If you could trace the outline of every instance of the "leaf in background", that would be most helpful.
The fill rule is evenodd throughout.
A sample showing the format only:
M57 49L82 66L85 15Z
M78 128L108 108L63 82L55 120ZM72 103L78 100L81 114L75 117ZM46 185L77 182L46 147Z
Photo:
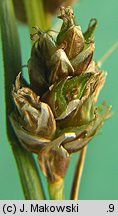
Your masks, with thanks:
M30 28L31 31L32 29L32 27L37 26L41 28L42 29L48 29L46 28L50 27L51 16L49 16L49 14L44 12L44 7L43 2L42 0L38 1L40 0L23 0L23 2L24 4L27 17L28 24Z
M44 199L44 196L40 179L34 159L31 153L30 153L20 146L18 141L15 136L12 130L9 120L9 115L12 111L13 109L13 105L11 95L12 84L13 84L16 76L20 70L21 68L21 59L20 48L17 30L12 1L10 0L0 0L0 17L1 35L2 41L3 55L4 63L5 91L6 113L6 120L8 137L17 163L18 168L21 181L26 199Z

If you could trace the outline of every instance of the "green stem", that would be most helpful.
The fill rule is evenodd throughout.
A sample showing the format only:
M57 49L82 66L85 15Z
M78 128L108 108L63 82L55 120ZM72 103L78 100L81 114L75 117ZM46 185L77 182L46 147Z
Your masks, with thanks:
M64 200L64 179L63 178L58 181L53 182L49 181L48 182L48 188L51 201L52 200Z
M28 24L31 32L32 28L32 27L37 26L44 30L45 30L50 27L51 21L51 16L49 16L49 14L44 12L43 1L41 0L23 0L26 12Z
M12 150L13 150L14 156L16 160L19 173L25 196L26 199L44 199L44 193L42 187L42 186L35 162L33 157L31 153L28 152L23 148L20 145L14 134L10 124L9 117L10 113L12 112L14 107L13 104L12 100L11 95L12 86L17 75L21 68L21 61L20 46L19 41L16 24L13 7L12 2L11 0L0 0L0 17L1 35L2 41L3 55L4 63L5 91L6 113L6 121L8 138L10 142Z

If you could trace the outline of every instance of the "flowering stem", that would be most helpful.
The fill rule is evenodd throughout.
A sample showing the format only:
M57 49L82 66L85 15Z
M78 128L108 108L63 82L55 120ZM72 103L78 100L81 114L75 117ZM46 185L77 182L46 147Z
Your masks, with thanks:
M48 180L48 188L51 201L52 200L64 200L64 179L62 178L58 181L52 182Z
M81 151L78 159L75 171L74 179L71 192L71 198L69 199L74 200L78 200L78 197L80 185L81 178L84 165L85 158L87 149L87 146L85 146Z
M99 66L103 65L102 64L112 53L113 52L118 48L118 41L116 41L104 55L100 58L98 62Z

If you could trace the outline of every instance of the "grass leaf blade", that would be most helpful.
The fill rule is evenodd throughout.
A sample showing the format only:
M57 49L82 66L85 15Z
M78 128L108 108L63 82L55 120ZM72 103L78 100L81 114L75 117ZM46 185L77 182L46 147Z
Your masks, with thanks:
M14 13L13 5L11 0L0 0L0 21L1 33L2 45L3 53L4 67L5 87L5 91L6 113L6 121L8 137L9 140L16 160L19 173L24 192L26 200L27 199L44 199L44 193L42 187L42 186L35 162L32 154L30 153L20 146L18 141L14 134L10 124L9 118L9 114L13 111L13 104L11 96L11 92L12 86L17 75L21 68L21 58L20 47L17 29Z

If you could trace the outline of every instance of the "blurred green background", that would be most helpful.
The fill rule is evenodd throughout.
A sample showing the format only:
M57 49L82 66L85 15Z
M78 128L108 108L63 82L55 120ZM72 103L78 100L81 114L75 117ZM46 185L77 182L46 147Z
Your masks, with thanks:
M98 134L89 144L85 162L85 165L81 181L79 199L94 199L118 199L118 141L117 139L118 123L118 55L118 49L104 62L103 67L108 73L107 80L105 85L99 97L99 101L106 100L108 104L113 104L113 109L114 115L111 119L107 120ZM99 24L95 34L96 49L94 57L95 59L99 60L104 54L118 39L118 0L114 0L110 1L106 0L80 0L79 4L75 4L73 8L76 15L76 19L81 26L83 31L86 29L90 19L94 17L98 19ZM3 65L2 60L2 55L0 51L0 199L16 199L14 200L24 199L24 197L21 186L15 161L6 136L5 119L4 89ZM28 28L24 25L19 24L19 33L22 51L22 64L26 64L30 56L30 52L31 46ZM76 163L76 159L78 154L74 154L72 158L65 180L66 199L69 199L69 195ZM42 178L45 189L47 192L47 187L46 180L42 174ZM1 46L1 40L0 42L0 48Z

